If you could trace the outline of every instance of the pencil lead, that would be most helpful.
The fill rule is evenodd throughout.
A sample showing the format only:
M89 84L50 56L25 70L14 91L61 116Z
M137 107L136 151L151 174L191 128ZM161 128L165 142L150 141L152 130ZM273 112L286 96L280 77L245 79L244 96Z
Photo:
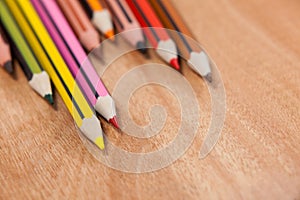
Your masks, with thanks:
M174 67L175 69L179 71L180 70L180 66L177 58L175 58L170 61L170 65Z
M147 49L145 43L143 41L139 41L136 45L136 47L138 50L139 51L143 54L146 54L147 53Z
M111 40L111 41L115 41L114 32L113 30L109 30L111 31L107 31L105 34L105 37Z
M43 97L52 105L54 104L54 102L52 94L48 94Z
M94 143L98 146L96 147L98 147L102 150L106 149L105 148L104 140L103 137L99 137L97 138L96 139Z
M211 83L212 81L212 76L211 72L209 73L205 76L204 77L207 81Z
M43 71L39 73L34 73L28 83L38 94L45 98L48 94L52 95L52 92L50 79L48 73L44 71ZM49 97L47 97L48 99L50 100ZM49 102L51 103L50 101Z
M9 61L5 63L4 66L5 70L9 73L12 74L14 70L14 69L13 65L11 61Z
M120 128L117 122L116 117L115 115L113 118L109 119L109 121L112 125L118 129L120 129Z

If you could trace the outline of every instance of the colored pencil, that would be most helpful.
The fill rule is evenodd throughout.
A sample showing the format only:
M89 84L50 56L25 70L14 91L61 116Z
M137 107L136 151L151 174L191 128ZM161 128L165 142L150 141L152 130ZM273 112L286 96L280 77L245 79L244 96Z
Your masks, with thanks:
M189 65L195 72L204 77L211 82L212 78L211 77L211 70L208 57L204 51L198 46L192 43L185 37L180 33L182 33L188 36L193 37L193 35L182 18L181 18L179 13L176 9L172 4L170 0L148 0L156 12L165 27L176 31L171 35L176 42L183 57L187 59Z
M156 50L159 56L177 70L181 70L178 62L176 45L174 41L170 37L166 30L164 29L162 24L152 8L149 3L145 0L126 0L126 1L136 17L142 27L147 28L144 32L149 41Z
M11 53L10 52L10 48L9 44L6 43L2 37L1 32L0 35L0 47L1 51L0 56L0 65L3 66L8 73L13 73L14 69L13 69Z
M71 25L79 40L84 47L87 51L91 51L95 49L95 51L94 51L97 56L101 58L101 53L100 48L97 48L101 42L99 34L89 20L83 9L77 0L57 0L56 2L58 3L61 9Z
M28 81L29 81L29 83L33 76L32 71L31 72L30 68L26 62L26 58L23 57L21 53L15 45L11 38L10 38L9 34L5 34L6 38L8 38L9 43L11 47L11 50L13 58L18 62L20 66ZM51 103L53 103L52 97L51 99Z
M96 28L107 38L114 40L114 32L113 27L112 18L109 11L97 0L82 0L80 1L85 9L88 16Z
M57 5L54 1L44 0L31 0L31 1L40 17L60 52L67 64L74 77L78 82L92 106L108 121L112 123L117 129L118 127L116 116L116 112L115 105L113 100L107 91L105 87L81 46L75 36ZM80 63L83 63L82 68L80 68Z
M42 69L36 59L22 35L13 17L10 13L6 5L3 1L0 1L0 5L1 16L0 20L4 30L4 32L6 31L14 45L18 48L23 57L25 62L29 69L27 69L28 73L24 72L27 77L29 81L29 85L40 95L52 104L53 102L51 84L48 74Z
M36 56L42 65L49 74L56 87L73 118L76 124L89 140L93 141L100 149L104 149L104 142L103 135L100 123L89 105L70 72L43 24L42 23L32 5L29 1L19 0L5 0L10 10L13 14L19 26Z
M125 0L108 0L106 1L114 17L113 18L114 22L119 33L129 31L134 29L134 31L129 32L122 35L129 43L143 53L146 53L147 48L146 47L144 36L139 23L125 1Z
M28 81L29 81L29 85L31 85L30 82L35 82L34 81L32 81L34 75L31 70L26 61L26 56L25 59L20 51L19 51L10 35L7 32L1 22L0 25L0 31L6 40L9 44L11 48L11 53L12 51L13 58L17 60ZM53 101L52 94L50 98L46 98L52 105ZM47 80L48 80L50 87L50 80L48 75L46 76L48 76ZM32 64L37 66L37 62L33 62ZM27 48L30 52L30 49L27 45L26 50ZM30 57L34 57L32 54ZM45 73L47 72L42 72ZM50 90L51 92L51 87Z

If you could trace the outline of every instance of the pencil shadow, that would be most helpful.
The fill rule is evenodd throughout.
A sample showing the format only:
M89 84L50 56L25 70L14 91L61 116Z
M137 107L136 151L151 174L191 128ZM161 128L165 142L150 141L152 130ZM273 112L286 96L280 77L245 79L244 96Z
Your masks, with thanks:
M58 111L58 109L56 101L57 97L55 96L57 95L54 89L52 91L53 102L52 107L55 111ZM51 87L54 88L53 82L52 84L51 82Z
M18 76L16 72L15 71L9 74L13 79L13 80L17 81Z

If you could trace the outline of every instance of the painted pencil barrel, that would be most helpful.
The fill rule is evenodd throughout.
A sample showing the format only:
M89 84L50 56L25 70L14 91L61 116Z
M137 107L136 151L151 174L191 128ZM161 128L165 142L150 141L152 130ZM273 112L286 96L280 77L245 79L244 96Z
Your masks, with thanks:
M32 88L39 94L43 97L48 99L50 103L53 103L52 96L52 92L50 80L48 74L43 71L32 52L22 34L17 24L14 19L14 18L10 13L8 6L3 2L5 1L0 1L1 16L0 20L8 34L10 35L11 39L22 55L32 75L31 76L29 80L29 83Z
M32 48L38 59L44 63L43 67L47 71L63 99L68 109L72 115L77 125L87 137L95 143L99 148L103 149L104 145L102 131L99 121L98 121L72 76L60 55L44 26L41 22L37 14L29 1L15 1L6 0L7 3L14 14L19 25ZM50 60L43 57L41 57L47 53ZM19 15L16 13L22 13L25 15ZM95 129L88 128L90 127Z
M117 29L119 33L120 33L124 31L129 31L135 29L134 31L128 32L128 34L124 33L122 34L125 39L133 46L138 48L142 48L146 46L144 36L142 32L141 27L139 23L134 15L128 6L125 0L120 0L112 1L108 0L106 1L111 10L111 11L114 15L114 21Z
M92 65L73 32L57 5L54 1L44 0L32 0L32 2L47 26L52 36L59 45L62 55L67 58L66 61L68 61L68 66L73 76L80 84L84 89L85 93L93 107L108 121L116 116L116 111L114 103L103 83ZM106 101L109 101L109 105L107 105ZM45 16L47 12L48 16ZM105 104L101 107L99 106Z
M180 70L180 66L178 62L177 53L177 48L175 43L170 37L165 29L164 29L162 24L154 11L148 2L143 0L125 0L133 12L142 27L145 27L144 32L147 37L149 41L156 50L159 56L177 70Z
M92 22L97 29L105 35L105 37L109 38L113 38L114 33L113 28L112 18L109 11L101 5L101 3L97 0L83 0L82 3L86 9L90 17Z
M182 18L180 17L179 13L176 9L172 4L170 0L149 0L150 3L159 17L163 24L167 28L173 30L177 32L170 32L171 37L174 39L179 48L180 52L184 58L189 58L188 63L191 68L199 74L204 77L210 74L211 72L209 61L209 59L205 52L201 48L190 41L185 39L187 38L181 34L184 34L188 36L193 37L193 35Z

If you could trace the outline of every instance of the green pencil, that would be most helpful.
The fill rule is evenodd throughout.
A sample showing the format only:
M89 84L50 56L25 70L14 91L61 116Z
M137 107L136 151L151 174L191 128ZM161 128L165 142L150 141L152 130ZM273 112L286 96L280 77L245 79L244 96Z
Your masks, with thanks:
M12 15L11 15L7 6L3 1L0 1L0 11L1 15L0 19L3 26L6 31L9 35L12 41L22 56L32 75L32 76L27 77L29 80L29 85L39 94L47 100L53 105L53 99L50 79L47 73L41 67L36 59L27 43L17 25Z

